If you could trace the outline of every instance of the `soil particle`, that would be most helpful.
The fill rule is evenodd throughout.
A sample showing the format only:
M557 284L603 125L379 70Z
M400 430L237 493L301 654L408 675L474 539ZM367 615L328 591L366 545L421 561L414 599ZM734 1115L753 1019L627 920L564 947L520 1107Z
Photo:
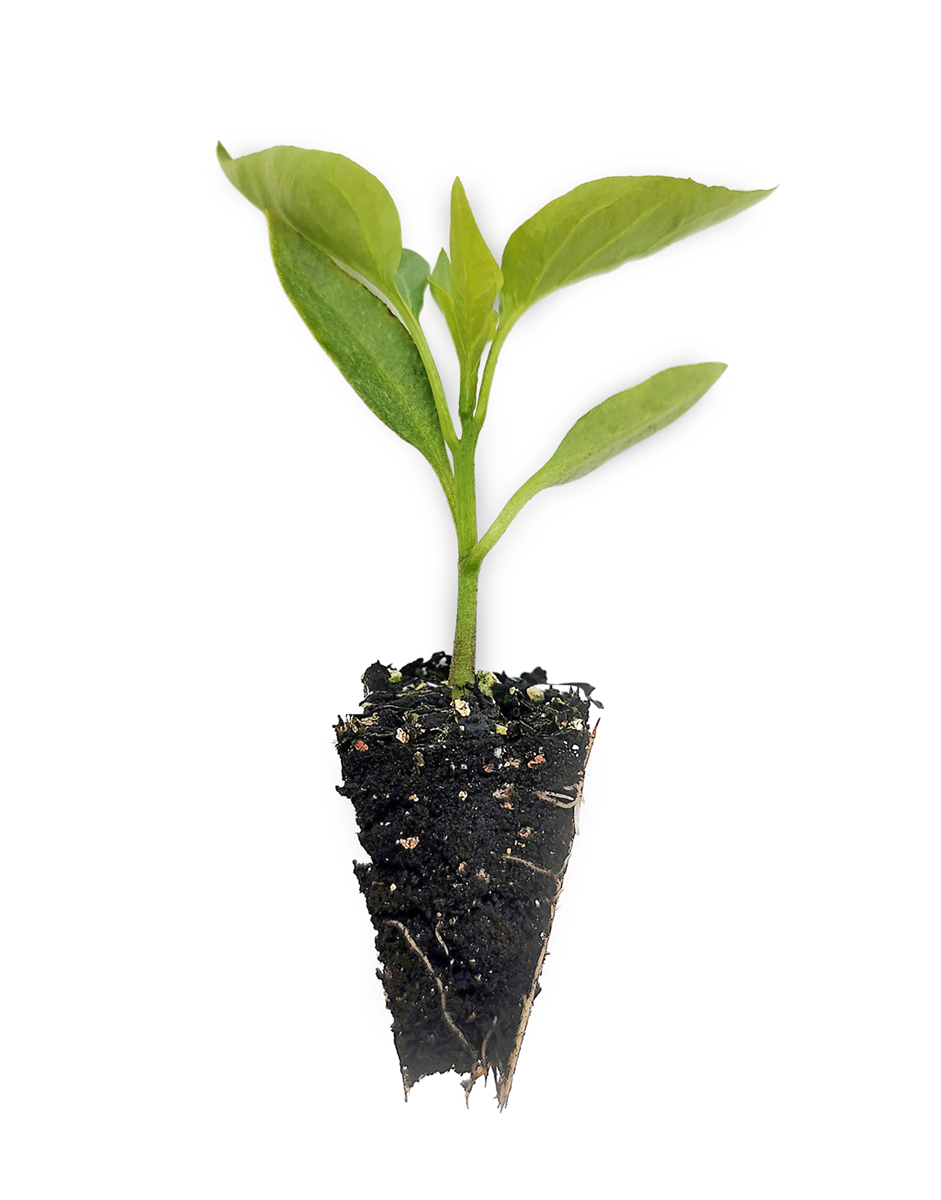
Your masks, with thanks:
M506 1103L521 1042L538 983L551 924L576 829L576 817L590 745L588 689L561 691L549 686L541 668L516 678L486 672L486 693L471 687L454 702L447 684L449 657L441 653L428 660L417 659L396 672L376 662L365 673L362 712L338 721L336 732L344 783L338 790L353 801L361 844L372 861L353 865L373 923L382 970L378 972L393 1019L393 1033L406 1091L424 1075L455 1070L465 1075L466 1094L478 1078L494 1070L500 1106Z

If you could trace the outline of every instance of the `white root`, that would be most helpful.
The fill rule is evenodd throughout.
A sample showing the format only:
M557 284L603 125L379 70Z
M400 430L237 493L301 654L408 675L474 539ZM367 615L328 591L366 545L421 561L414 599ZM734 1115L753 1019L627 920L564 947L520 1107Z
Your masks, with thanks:
M550 803L559 808L568 809L576 807L581 801L579 797L572 799L560 793L541 791L536 791L535 795L539 798Z
M397 920L389 919L386 923L399 929L412 949L422 961L438 988L443 1019L448 1026L460 1040L469 1053L476 1059L476 1053L473 1047L451 1017L447 1010L444 985L427 957L420 948L405 926Z
M547 875L559 882L559 876L554 872L549 869L540 866L524 858L515 855L510 852L505 852L501 857L505 860L519 863L526 866L536 872Z

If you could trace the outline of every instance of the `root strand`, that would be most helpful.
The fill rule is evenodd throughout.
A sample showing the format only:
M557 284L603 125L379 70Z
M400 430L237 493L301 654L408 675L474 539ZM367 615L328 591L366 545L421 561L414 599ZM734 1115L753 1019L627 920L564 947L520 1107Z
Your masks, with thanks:
M385 922L399 929L412 950L416 953L423 963L434 981L438 989L443 1019L448 1026L459 1039L470 1054L476 1061L476 1052L468 1040L453 1020L447 1010L444 985L427 958L405 926L400 921L389 919Z
M546 868L540 866L528 860L513 854L509 852L505 852L501 857L505 860L516 862L526 866L536 872L550 876L559 882L559 876L554 872Z

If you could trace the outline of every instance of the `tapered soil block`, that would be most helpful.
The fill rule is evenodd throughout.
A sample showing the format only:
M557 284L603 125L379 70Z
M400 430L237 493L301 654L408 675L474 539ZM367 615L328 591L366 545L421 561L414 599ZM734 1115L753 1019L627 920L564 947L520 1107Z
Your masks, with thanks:
M511 679L499 674L483 693L474 689L455 702L446 683L449 659L443 654L393 672L377 663L363 675L366 693L361 712L339 722L336 731L344 783L338 790L353 801L361 844L371 861L353 865L376 932L382 980L406 1093L423 1075L454 1070L462 1074L467 1094L477 1078L494 1070L500 1106L506 1103L544 959L551 925L572 846L590 744L589 688L573 684L574 691L546 687L542 670Z

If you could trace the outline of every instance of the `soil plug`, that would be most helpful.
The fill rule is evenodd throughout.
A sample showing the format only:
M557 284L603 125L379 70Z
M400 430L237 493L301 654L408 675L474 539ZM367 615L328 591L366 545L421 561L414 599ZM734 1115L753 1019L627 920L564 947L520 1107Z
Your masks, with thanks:
M474 464L501 348L518 320L545 295L648 254L743 211L771 192L737 191L664 176L610 177L583 184L547 204L510 236L498 266L476 223L460 179L451 188L449 245L431 266L419 253L403 247L398 212L387 190L374 176L341 154L282 146L234 159L219 145L218 158L227 177L266 217L273 260L282 286L308 328L375 416L424 456L440 482L456 531L457 609L453 649L394 669L377 662L365 671L363 708L335 726L344 783L338 790L352 801L368 862L354 867L372 922L406 1097L412 1085L428 1073L458 1071L468 1097L476 1080L493 1072L501 1109L508 1099L575 833L592 740L591 687L582 683L553 687L541 668L515 676L476 667L477 595L481 565L524 505L543 489L572 482L679 418L714 385L726 368L716 361L671 367L598 403L575 422L548 461L516 490L484 533L478 532ZM449 402L419 319L428 290L447 324L459 363L459 394Z

